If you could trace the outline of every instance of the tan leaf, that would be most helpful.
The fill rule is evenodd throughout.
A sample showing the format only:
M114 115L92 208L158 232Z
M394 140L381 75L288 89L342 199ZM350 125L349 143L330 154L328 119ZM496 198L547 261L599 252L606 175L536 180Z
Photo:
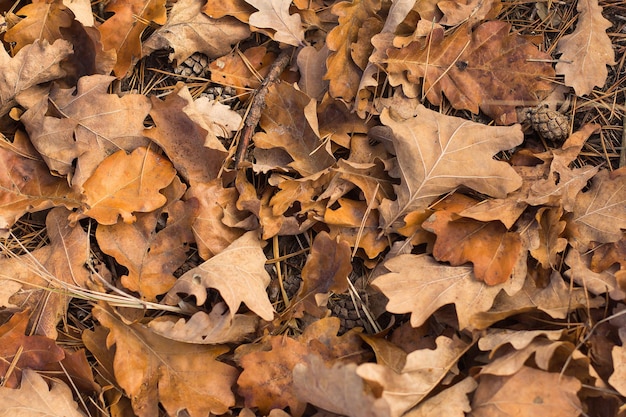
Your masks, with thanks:
M382 395L389 405L392 417L398 417L424 399L440 382L457 363L459 359L471 345L464 342L457 338L452 339L441 335L437 340L437 346L435 350L428 349L416 350L407 355L406 363L402 371L398 373L385 366L372 363L361 364L357 369L357 373L360 377L377 384L383 388Z
M468 20L471 26L480 21L496 17L501 8L500 0L445 0L437 2L437 6L445 16L437 23L448 26L455 26L463 23Z
M557 269L558 254L564 251L567 246L567 240L561 236L566 226L566 222L561 220L564 210L560 207L551 208L547 207L542 207L537 212L535 216L537 228L536 232L539 245L535 248L530 249L531 255L541 264L544 269L553 268Z
M419 404L417 407L403 415L403 417L438 417L444 415L447 417L464 417L471 409L470 403L467 394L475 390L478 385L472 377L467 377L462 381L426 400Z
M154 51L162 49L173 48L174 52L170 53L169 58L179 64L183 62L194 53L199 52L204 54L211 58L215 58L227 54L230 50L232 45L248 37L250 33L248 26L233 18L221 18L217 20L211 18L201 12L203 2L195 0L182 0L175 3L169 13L167 22L153 33L143 45L143 55L148 55Z
M581 286L591 293L597 295L608 293L611 298L615 300L623 300L626 296L624 289L620 288L618 281L616 277L617 267L613 267L600 272L595 272L590 269L591 259L591 253L580 254L576 249L572 248L567 254L565 258L565 263L571 268L564 272L564 276Z
M60 380L52 379L52 388L49 388L45 380L36 372L30 369L25 369L22 376L20 389L12 389L5 386L0 387L0 402L2 405L2 414L8 416L37 416L60 417L82 417L86 415L78 408L78 404L73 399L72 390Z
M478 387L473 397L471 417L533 417L539 415L543 417L578 417L583 408L577 394L581 387L581 382L575 378L533 369L525 366L518 372L511 376L503 376L481 375Z
M340 415L352 417L384 417L389 416L389 407L385 399L376 398L356 373L357 365L353 363L346 364L339 362L334 363L330 368L326 365L321 357L314 355L308 355L293 368L293 381L295 394L300 400Z
M390 74L406 73L409 82L419 83L422 78L422 95L434 104L441 105L444 93L455 109L467 109L477 114L480 110L494 119L499 124L509 124L517 121L515 106L531 105L547 95L554 87L549 80L554 77L554 71L548 62L551 58L548 54L541 52L521 35L510 33L510 23L495 20L483 23L472 32L465 24L457 28L452 35L444 36L443 29L434 29L427 41L416 41L401 49L388 50L387 69ZM409 96L410 91L404 91Z
M148 327L158 334L165 338L187 343L202 344L215 344L241 342L247 336L255 331L259 318L248 315L236 314L232 317L226 313L228 309L224 303L217 303L208 315L202 311L195 312L188 320L172 316L160 316L150 321Z
M249 25L261 28L269 28L275 31L273 37L275 41L284 43L295 46L301 46L304 42L304 30L302 26L300 15L297 14L289 15L289 7L291 4L291 0L275 0L270 2L263 0L247 0L245 1L259 10L249 16Z
M226 16L232 16L243 22L248 23L249 16L257 10L248 4L245 0L224 0L217 2L207 2L203 7L203 12L213 19L220 19Z
M622 396L626 395L626 337L622 327L620 333L622 344L621 346L614 346L611 353L614 371L609 378L608 381Z
M94 26L94 20L93 13L90 0L63 0L63 4L74 13L75 19L83 25L83 26L88 27Z
M234 51L213 61L209 65L211 72L211 79L214 83L234 87L241 100L245 100L249 91L260 87L260 80L267 75L271 64L276 57L274 53L267 52L267 48L260 46L256 46L248 49L244 53Z
M598 0L579 0L577 4L578 18L575 31L570 34L561 37L557 45L556 53L562 53L555 67L556 73L565 75L565 84L574 88L577 95L582 96L590 93L594 87L603 87L608 74L607 65L615 65L615 53L611 40L606 31L613 24L602 16L602 6L598 5Z
M298 83L299 89L312 98L316 99L320 99L328 89L328 82L323 79L326 69L325 61L329 53L329 49L325 46L318 50L312 46L304 46L298 53L297 60L297 64L300 75Z
M419 105L414 117L407 119L396 119L392 111L384 110L381 115L382 122L394 131L394 144L398 161L398 172L402 183L395 187L397 196L396 201L384 200L380 207L384 229L396 228L402 226L401 221L404 216L413 211L422 211L440 195L451 191L462 185L493 197L500 198L520 187L522 181L518 174L505 162L493 160L492 156L501 150L513 147L521 143L523 136L519 125L507 127L486 126L456 117L442 115Z
M65 71L60 67L60 62L69 56L73 51L71 44L64 40L57 40L52 44L36 41L32 44L24 46L12 59L4 48L0 48L0 66L3 70L0 74L0 114L5 115L15 103L15 99L18 94L38 84L57 79L65 75Z
M84 201L87 207L82 213L93 218L101 224L116 224L120 215L125 223L133 223L136 219L132 212L148 212L160 207L166 202L166 197L158 192L173 182L176 172L169 161L164 157L146 148L141 147L129 154L122 150L106 158L96 169L93 174L84 184ZM80 217L80 213L73 213L71 217L75 221Z
M265 289L269 285L270 277L265 268L266 258L262 249L263 242L258 237L256 232L248 232L236 240L224 250L197 267L187 272L179 278L164 300L167 304L177 304L179 298L178 293L183 293L195 296L197 305L202 305L207 297L207 288L217 288L230 310L230 316L233 317L242 303L266 321L272 320L274 311Z
M231 388L237 377L236 369L215 359L229 350L227 346L217 345L212 346L188 344L166 339L139 323L126 324L119 315L109 308L94 306L93 316L110 331L106 341L107 349L115 348L114 366L116 380L132 401L133 411L140 417L151 417L159 414L158 403L162 404L169 415L176 415L185 409L191 417L206 416L210 413L223 414L236 403Z

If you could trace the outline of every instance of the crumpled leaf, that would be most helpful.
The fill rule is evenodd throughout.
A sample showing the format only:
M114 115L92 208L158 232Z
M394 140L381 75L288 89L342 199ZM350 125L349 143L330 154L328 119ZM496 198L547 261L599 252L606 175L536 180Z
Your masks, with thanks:
M391 417L398 417L424 399L457 364L458 359L462 356L471 345L457 338L451 338L440 335L437 339L437 346L436 350L426 349L417 350L408 354L404 368L398 373L386 366L372 363L361 364L357 369L357 374L364 379L374 382L382 387L382 398L386 399L391 411Z
M463 119L439 114L420 105L415 112L415 116L408 119L400 119L389 110L385 109L381 115L381 121L392 129L394 133L393 140L398 162L396 175L400 176L401 184L395 187L397 196L395 201L385 200L381 203L380 210L383 220L383 228L387 230L402 227L401 220L411 212L424 210L440 195L451 191L462 185L496 198L502 198L522 185L522 179L506 162L493 160L492 156L499 151L516 146L522 142L523 134L519 125L507 127L486 126Z
M608 74L607 65L615 65L615 53L611 40L606 31L613 24L602 16L602 7L598 4L598 0L578 0L577 4L578 18L574 32L561 37L557 45L556 52L561 54L555 68L557 74L563 74L566 85L573 87L577 95L582 96L590 93L594 87L602 87L605 83Z
M250 35L249 27L233 18L222 18L218 20L213 19L201 12L202 2L195 0L180 0L173 5L165 25L156 30L143 45L143 55L148 55L154 51L171 47L175 51L169 54L170 61L174 60L179 65L194 53L199 52L204 54L211 58L215 58L227 54L230 50L232 45L246 38Z
M545 96L554 88L549 80L554 77L554 71L548 62L551 58L548 54L541 52L521 35L510 33L511 24L501 21L490 21L482 24L473 31L468 31L466 24L457 28L453 34L444 37L442 28L433 30L428 41L416 41L401 49L388 51L387 70L390 74L402 74L405 70L408 83L419 83L423 77L422 93L432 104L441 105L444 94L455 109L467 109L476 114L481 110L494 119L499 124L509 124L517 121L516 106L523 105L532 105ZM411 96L411 89L405 89L405 94Z
M166 201L166 197L158 191L170 185L176 175L176 171L168 160L162 156L157 154L148 148L141 147L129 154L121 150L105 159L96 169L93 174L84 184L84 202L87 206L82 213L74 213L70 216L72 220L78 220L82 214L92 217L101 224L109 225L116 224L120 215L124 222L131 223L137 220L132 212L150 212L164 205Z
M341 415L351 417L385 417L390 415L388 403L383 398L376 398L356 373L357 365L352 363L345 364L337 361L329 369L320 356L310 355L305 357L303 362L296 364L293 370L293 383L296 396L302 401L307 402L325 410Z
M207 297L207 288L217 288L230 310L230 316L233 317L242 303L266 321L272 320L274 311L266 292L266 288L269 284L271 278L265 269L266 258L262 249L263 242L259 238L257 232L251 231L240 237L224 250L197 267L190 270L180 277L174 286L165 297L164 302L172 305L177 304L180 298L177 294L182 293L195 296L197 305L202 305Z
M78 408L78 404L73 399L72 390L65 384L59 380L53 379L51 389L46 382L47 381L33 370L26 368L22 374L21 385L19 389L12 389L5 386L0 387L0 401L2 408L0 415L7 416L25 416L70 417L83 417L86 415Z
M36 41L32 44L24 46L12 59L4 48L0 48L0 67L4 68L0 73L0 115L6 114L15 103L16 96L27 89L36 85L62 77L66 73L61 67L60 62L69 56L73 51L71 43L60 39L51 44L45 41Z
M261 0L246 0L247 3L259 10L249 16L249 25L261 28L269 28L274 30L273 38L275 41L284 43L295 46L301 46L304 42L304 32L300 15L297 14L289 15L289 8L291 4L291 0L275 0L271 1Z
M543 417L574 417L579 416L582 409L581 402L576 393L581 389L581 382L573 377L543 371L524 366L520 371L511 376L481 375L478 387L473 397L471 417L533 417L539 415Z
M115 345L114 369L116 381L131 399L134 413L140 417L150 417L158 415L159 401L163 406L169 415L175 415L186 409L191 417L205 417L211 413L223 414L236 403L231 388L237 377L237 369L215 359L230 349L223 345L200 345L177 342L158 335L144 325L137 323L128 324L116 313L108 307L97 306L93 307L93 316L110 331L106 339L106 345L109 350Z
M151 22L161 25L165 24L167 19L165 4L167 0L113 0L108 2L104 12L115 14L98 27L102 36L102 42L106 50L113 49L117 54L117 61L113 70L117 78L123 78L132 66L142 57L141 38L143 32Z

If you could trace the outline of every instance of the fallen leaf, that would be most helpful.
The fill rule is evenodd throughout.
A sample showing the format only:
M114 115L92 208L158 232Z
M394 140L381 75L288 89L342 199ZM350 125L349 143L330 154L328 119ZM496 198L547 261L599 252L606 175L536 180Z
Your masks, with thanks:
M94 26L94 20L93 13L90 0L63 0L63 4L72 11L76 20L86 27L90 27Z
M561 220L563 213L563 209L559 207L552 208L548 207L542 207L537 212L535 216L537 228L536 232L539 245L535 248L530 248L530 254L541 264L543 268L552 268L557 269L557 264L559 259L558 254L563 252L567 246L567 240L561 236L566 226L566 222Z
M328 411L341 415L351 417L385 417L390 415L388 403L383 398L376 398L356 373L357 365L353 363L344 364L338 361L329 368L321 357L314 355L305 356L304 361L297 363L293 369L293 382L295 394L301 401L306 402Z
M403 417L436 417L444 415L447 417L465 417L471 410L470 402L467 396L470 392L474 391L478 384L472 377L467 377L462 381L443 391L419 404L417 407L403 415Z
M438 2L437 6L443 14L443 18L438 23L448 26L456 26L468 21L471 28L475 23L483 20L495 18L502 7L499 0L444 0Z
M598 0L579 0L577 4L578 17L575 31L560 38L555 52L562 53L555 67L557 74L564 75L566 85L573 87L577 95L581 96L591 93L594 87L603 87L608 74L607 65L615 65L615 53L611 40L606 31L613 24L602 16L603 7L598 4Z
M45 41L41 42L37 41L22 48L12 59L4 48L0 48L0 66L4 69L0 74L0 114L4 115L14 106L16 97L22 92L41 83L57 79L66 74L59 64L73 52L72 46L69 42L60 39L51 44Z
M325 46L318 50L312 46L304 46L298 53L297 60L297 64L300 75L298 83L299 89L312 98L316 99L320 99L328 89L328 82L323 79L326 69L326 59L329 53L329 49Z
M175 61L179 65L194 53L199 52L211 58L216 58L226 54L230 51L232 45L247 38L250 34L249 27L232 18L224 18L217 20L211 18L201 12L202 2L195 0L180 0L173 5L165 24L154 32L143 45L143 55L148 55L157 50L172 48L174 52L170 53L169 59Z
M611 354L613 362L614 371L611 375L608 380L611 385L623 396L626 394L626 343L625 341L626 337L622 328L620 331L620 338L622 342L622 346L613 346Z
M456 117L442 115L421 105L417 109L415 116L408 119L399 119L389 110L384 110L381 115L381 121L395 132L393 138L398 161L397 173L402 183L396 187L397 200L384 200L380 207L384 231L400 227L402 218L413 211L422 211L440 195L451 191L462 185L493 197L500 198L520 187L522 181L518 174L505 162L492 159L492 155L500 151L520 144L523 139L523 135L519 126L503 127L486 126Z
M626 298L626 290L620 287L616 275L617 267L598 272L592 271L590 267L591 261L591 254L587 253L582 254L573 248L568 251L565 262L570 268L564 272L564 276L581 286L591 293L597 295L608 293L611 298L618 301Z
M217 288L230 310L230 316L233 317L243 302L248 308L265 320L270 321L274 315L274 310L269 300L266 290L271 278L265 269L266 258L262 249L263 242L259 239L256 232L252 231L245 234L236 240L228 247L205 262L182 275L165 297L164 302L173 306L181 299L177 294L182 293L195 296L197 305L202 305L207 297L207 288Z
M300 15L297 14L289 15L289 7L291 4L291 0L277 0L269 2L262 0L246 0L247 3L259 10L249 15L249 25L261 28L269 28L275 31L273 34L273 39L278 42L284 43L295 46L299 46L304 44L304 29L303 31Z
M471 417L511 416L520 417L532 416L555 417L579 416L582 409L582 405L576 393L581 389L581 382L575 378L538 370L524 366L520 371L511 376L503 376L481 375L478 387L473 397Z
M223 414L236 403L231 388L237 377L237 369L215 359L230 349L223 345L200 345L177 342L158 335L142 324L137 323L127 324L112 310L98 305L93 308L93 314L100 324L110 330L106 340L108 350L115 346L115 356L114 361L115 379L131 399L134 413L140 417L158 416L158 403L162 404L169 415L176 415L185 409L191 417L206 416L210 413Z
M22 374L21 385L19 389L12 389L5 386L0 387L0 402L2 406L1 414L5 416L36 416L59 417L82 417L86 416L79 408L77 403L73 400L72 391L69 387L59 380L53 379L51 389L44 379L33 370L26 368Z
M357 373L360 377L379 385L382 387L382 396L389 405L392 417L398 417L424 399L456 365L458 360L467 350L472 345L455 338L450 338L441 335L437 340L437 346L436 350L426 349L414 351L407 355L406 363L402 371L398 373L385 366L371 363L361 364L357 369Z
M203 12L213 19L219 19L225 16L232 16L243 22L248 23L250 14L254 13L256 9L250 5L244 0L224 0L219 2L207 2L203 7Z
M276 57L276 54L267 52L267 48L260 46L248 48L242 53L238 51L234 51L229 54L216 59L208 65L211 72L211 81L217 84L233 87L241 100L244 100L249 92L258 88L261 82L260 79L266 76L273 61Z

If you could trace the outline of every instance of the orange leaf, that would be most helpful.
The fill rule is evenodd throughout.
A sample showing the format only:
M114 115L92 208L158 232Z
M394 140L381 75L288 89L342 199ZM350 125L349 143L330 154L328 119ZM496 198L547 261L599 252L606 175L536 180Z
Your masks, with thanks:
M235 88L237 95L242 96L241 99L246 100L244 95L260 86L259 78L266 76L272 63L276 56L272 53L268 53L266 48L261 46L248 48L243 54L236 51L230 53L215 60L208 65L211 71L211 81L218 84L230 86Z

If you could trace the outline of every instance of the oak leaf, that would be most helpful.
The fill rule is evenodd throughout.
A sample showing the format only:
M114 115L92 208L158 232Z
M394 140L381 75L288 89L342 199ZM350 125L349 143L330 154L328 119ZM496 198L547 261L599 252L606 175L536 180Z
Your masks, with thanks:
M225 249L197 267L190 270L180 277L164 299L167 304L176 304L180 298L177 294L182 293L195 296L197 305L202 305L207 297L207 288L214 288L218 290L229 308L231 318L235 315L241 304L245 303L248 308L265 320L272 320L274 311L265 289L270 284L270 277L265 268L266 258L262 249L263 242L258 237L255 231L245 233Z
M216 20L209 17L201 12L202 2L195 0L177 1L171 8L166 24L154 32L143 45L143 55L147 55L157 50L172 48L175 51L169 54L170 61L174 60L179 65L185 61L188 57L197 52L202 53L212 59L227 54L230 50L232 45L248 37L250 33L249 27L232 18L223 18Z
M613 24L602 16L602 6L598 5L598 0L581 0L577 2L578 19L575 30L570 34L561 37L557 45L556 52L561 54L555 68L557 74L565 75L565 84L574 88L577 95L582 96L590 93L594 87L603 87L608 74L607 65L615 65L615 53L611 40L606 31Z
M14 54L28 44L32 44L35 40L46 41L51 44L57 40L65 38L60 30L69 28L74 18L73 13L63 4L62 0L54 0L52 1L35 1L19 9L16 14L19 16L24 16L18 23L7 30L4 36L5 41L16 43L13 48Z
M257 46L249 48L243 52L234 51L215 60L208 65L211 72L211 81L218 84L225 85L235 88L237 95L244 99L246 94L260 86L260 79L266 76L272 63L276 56L274 53L267 52L267 48L261 46Z
M232 16L243 22L248 23L250 15L257 10L244 0L225 0L217 2L207 2L203 7L203 12L213 19L220 19L226 16Z
M93 174L84 184L84 191L83 195L86 206L82 214L92 217L101 224L116 224L120 215L124 222L130 223L136 220L132 212L147 212L152 211L164 205L166 201L166 197L158 191L169 185L175 178L176 172L169 161L148 148L141 147L129 154L122 150L106 158L96 169ZM77 220L81 217L81 213L72 213L71 220Z
M122 97L107 92L113 77L102 75L81 77L76 88L65 89L54 86L47 99L39 102L24 113L21 119L24 124L34 146L41 154L51 170L61 175L69 175L74 189L81 190L84 182L91 176L98 165L108 156L122 149L130 152L138 146L145 146L150 143L143 135L143 122L150 108L150 102L147 97L137 94L129 94Z
M60 39L51 44L45 41L37 41L22 48L12 59L4 48L0 48L0 67L4 68L0 75L0 114L5 115L15 103L16 97L22 92L38 84L57 79L65 75L65 71L61 68L60 63L72 53L72 47L70 43Z
M581 286L591 293L597 295L608 293L611 298L615 300L623 300L626 296L626 289L620 287L616 274L618 268L617 266L598 272L592 271L590 267L591 261L591 254L587 253L580 254L576 249L572 248L567 254L565 258L565 263L571 268L564 272L564 276Z
M451 191L462 185L496 198L504 198L506 194L519 188L522 183L521 177L505 162L493 160L491 156L502 150L516 146L522 142L523 134L519 125L507 127L486 126L456 117L442 115L420 105L415 112L415 116L408 119L399 119L389 110L385 109L381 115L381 121L392 129L394 134L393 138L398 167L395 171L401 180L401 185L395 186L397 197L395 201L385 200L381 203L380 210L383 220L383 228L387 230L402 226L401 221L410 212L424 210L440 195Z
M142 324L136 323L126 324L119 315L109 308L95 306L92 311L95 318L110 331L106 339L106 345L109 350L115 345L114 369L115 379L132 401L133 411L140 417L158 416L158 403L162 404L169 415L176 415L186 409L190 416L195 417L224 413L236 403L231 388L237 376L236 369L215 359L230 349L220 344L211 346L182 343L163 338Z
M456 365L459 359L471 345L456 338L449 338L441 335L437 340L437 346L436 350L426 349L417 350L408 354L403 368L400 372L396 372L386 366L372 363L361 364L357 369L357 375L382 387L382 396L389 405L392 417L398 417L424 399Z
M489 417L493 416L512 417L529 417L539 415L547 417L577 417L583 408L577 394L581 387L581 382L576 378L543 371L524 366L520 371L511 376L481 375L478 387L473 397L471 417Z
M416 41L401 49L388 50L387 70L391 75L406 72L407 81L418 84L422 78L422 93L432 104L441 105L444 93L455 109L465 109L477 114L481 110L495 120L499 124L509 124L517 121L517 117L515 107L521 104L531 105L548 94L554 88L549 80L554 77L554 71L548 62L552 57L541 51L519 34L509 34L511 25L501 21L490 21L482 24L473 31L468 31L467 23L458 27L453 34L444 37L442 28L434 29L427 41Z
M622 342L622 346L613 346L611 354L613 362L614 371L609 378L608 381L622 396L626 394L626 335L622 329L620 332L620 338Z
M470 266L450 266L436 262L432 257L425 255L400 255L385 262L385 267L392 271L375 279L371 284L386 295L389 300L387 310L394 313L411 313L411 326L417 327L424 323L437 309L447 304L455 304L460 329L467 328L471 323L472 315L489 310L499 292L506 288L508 292L515 293L521 286L520 278L524 278L525 274L516 274L513 280L505 284L490 286L476 280Z
M443 415L451 417L465 417L467 413L471 411L471 407L467 394L475 390L477 384L472 377L467 377L462 381L448 388L434 396L422 402L415 408L406 413L403 417L437 417Z
M0 387L0 402L2 406L1 414L5 416L32 416L65 417L83 417L86 415L78 408L78 404L73 400L72 391L68 386L59 380L53 379L51 388L47 385L46 380L34 371L26 368L22 374L21 385L19 389L12 389L5 386Z
M274 30L273 37L275 41L295 46L299 46L304 44L304 32L300 15L297 14L289 15L289 8L291 4L291 0L277 0L269 2L264 0L246 0L247 3L259 10L249 15L249 25L261 28L268 28Z
M299 89L312 98L316 99L320 99L328 89L328 82L322 78L326 71L326 66L325 62L329 52L328 48L325 46L318 50L312 46L305 46L299 52L296 60L300 77L298 83Z
M502 7L499 0L444 0L438 2L437 6L443 14L443 18L438 23L448 26L457 26L469 20L469 27L482 20L495 18Z
M545 269L552 268L557 269L559 259L558 254L564 251L567 246L567 240L561 236L566 226L566 222L562 220L563 210L561 207L542 207L537 212L535 216L536 224L530 231L536 236L537 246L530 247L530 253L541 265Z
M117 54L117 61L113 70L117 78L123 78L131 67L142 57L141 38L143 32L151 22L161 25L165 24L167 20L165 0L113 0L106 5L105 12L115 14L98 27L102 37L102 42L106 50L114 49Z

